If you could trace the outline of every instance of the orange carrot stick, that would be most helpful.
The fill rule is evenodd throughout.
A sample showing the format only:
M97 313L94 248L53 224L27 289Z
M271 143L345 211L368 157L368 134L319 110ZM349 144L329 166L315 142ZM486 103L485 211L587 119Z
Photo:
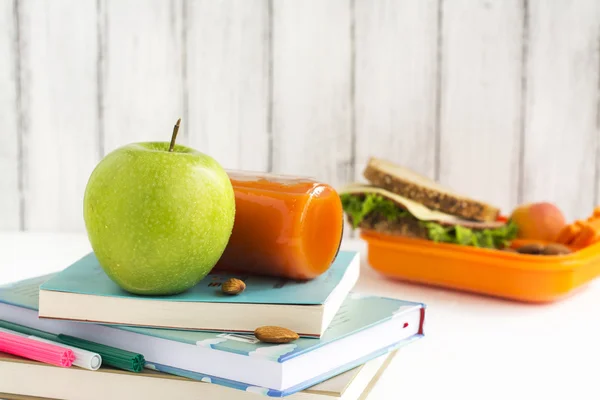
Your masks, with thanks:
M575 247L583 247L588 245L591 240L595 237L598 231L594 229L590 224L586 224L576 238L574 238L570 244Z
M569 224L564 227L560 232L556 240L557 243L568 244L575 239L576 236L580 233L582 228L580 224Z
M597 241L600 237L600 219L595 219L592 221L587 223L585 229L586 233L584 234L582 238L577 240L576 245L581 246L587 246Z

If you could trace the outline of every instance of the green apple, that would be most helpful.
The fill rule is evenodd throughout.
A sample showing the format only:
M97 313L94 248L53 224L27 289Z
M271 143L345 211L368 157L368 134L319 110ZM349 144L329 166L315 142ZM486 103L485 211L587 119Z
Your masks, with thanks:
M84 195L84 220L90 243L100 264L108 276L124 290L139 295L167 295L181 293L194 286L210 272L221 256L230 238L235 216L235 201L233 188L227 174L217 161L207 155L188 147L174 144L179 124L178 120L171 142L133 143L115 150L102 159L90 176Z

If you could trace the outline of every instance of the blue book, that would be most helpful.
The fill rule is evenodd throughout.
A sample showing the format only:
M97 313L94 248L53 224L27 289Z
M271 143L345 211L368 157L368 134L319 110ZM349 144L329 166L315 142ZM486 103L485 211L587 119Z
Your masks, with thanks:
M124 291L106 275L93 252L87 255L48 280L40 288L39 315L43 318L63 319L96 323L176 329L184 329L214 331L253 332L257 327L266 325L285 326L303 336L313 336L320 337L332 320L345 298L354 286L359 276L360 258L357 252L340 251L329 270L311 281L294 281L286 279L214 272L205 277L199 284L182 294L170 296L139 296ZM235 297L221 293L221 284L232 277L243 280L247 288Z
M320 339L302 338L288 344L268 344L260 342L250 335L225 332L219 333L151 328L117 325L105 325L38 318L38 302L39 286L52 278L52 274L0 287L0 318L8 321L57 334L62 333L143 354L148 367L165 372L276 397L286 396L328 379L423 337L425 306L419 303L352 293L346 298L332 322Z

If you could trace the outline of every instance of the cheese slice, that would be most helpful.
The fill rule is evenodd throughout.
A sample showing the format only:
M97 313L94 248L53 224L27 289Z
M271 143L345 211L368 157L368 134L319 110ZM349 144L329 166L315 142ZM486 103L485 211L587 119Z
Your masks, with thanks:
M337 191L341 194L360 194L375 193L391 200L400 205L412 214L416 218L422 221L446 222L452 224L456 224L460 225L473 222L455 216L430 209L419 203L379 187L367 184L355 183L351 183Z

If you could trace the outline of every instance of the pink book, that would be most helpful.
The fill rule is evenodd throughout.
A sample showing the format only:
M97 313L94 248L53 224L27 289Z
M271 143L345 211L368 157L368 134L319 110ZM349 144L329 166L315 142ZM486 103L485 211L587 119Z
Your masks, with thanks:
M20 335L0 331L0 351L33 360L61 367L70 367L75 359L74 353L70 349L61 347L56 345L38 341Z

